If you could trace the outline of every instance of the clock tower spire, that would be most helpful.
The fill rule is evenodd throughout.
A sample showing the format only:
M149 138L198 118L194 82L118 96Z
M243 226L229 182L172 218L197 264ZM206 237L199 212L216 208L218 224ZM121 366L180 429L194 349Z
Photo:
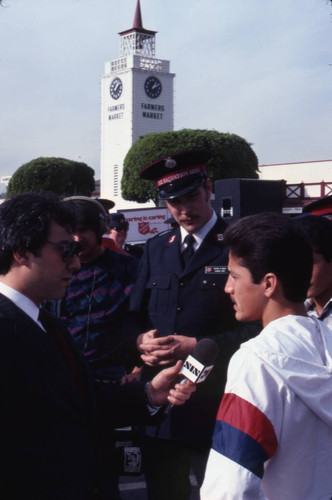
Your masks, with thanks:
M134 18L133 27L130 29L119 33L120 35L120 57L125 57L131 54L150 57L155 57L155 31L147 30L143 28L142 16L141 13L140 0L137 0L136 10Z
M140 0L137 0L137 2L135 14L133 26L133 28L138 29L143 29L143 26L141 13Z
M102 104L101 127L101 197L112 199L116 204L116 209L133 207L133 202L124 201L121 196L121 180L123 169L123 161L130 148L138 138L149 133L173 130L173 88L174 74L170 73L170 61L157 59L155 55L155 41L156 31L148 30L143 27L140 0L137 0L135 14L132 28L120 32L120 58L115 60L105 63L105 73L101 81Z

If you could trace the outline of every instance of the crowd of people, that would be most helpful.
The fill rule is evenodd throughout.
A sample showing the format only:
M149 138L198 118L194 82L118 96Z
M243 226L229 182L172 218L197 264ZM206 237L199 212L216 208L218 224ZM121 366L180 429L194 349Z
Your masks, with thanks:
M23 193L6 200L0 207L0 317L2 344L0 367L1 399L1 440L0 500L120 500L114 437L114 428L138 425L148 500L189 500L191 493L190 475L194 473L202 500L256 499L311 500L332 498L332 467L329 460L332 443L332 221L323 216L307 214L293 219L278 213L262 213L242 218L228 225L215 212L211 204L212 186L205 167L212 153L204 148L167 155L142 169L140 178L155 181L158 195L172 214L174 227L146 241L143 253L125 243L129 226L123 214L111 214L102 202L82 195L63 198L51 193ZM193 352L199 340L212 338L218 346L218 356L206 381L196 386L181 375L182 364Z

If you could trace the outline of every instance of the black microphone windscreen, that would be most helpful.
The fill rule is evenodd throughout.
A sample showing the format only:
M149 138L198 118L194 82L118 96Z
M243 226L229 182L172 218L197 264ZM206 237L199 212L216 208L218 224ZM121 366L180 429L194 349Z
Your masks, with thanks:
M209 338L204 338L199 340L196 345L193 351L192 356L205 366L212 365L218 356L219 352L219 348L216 342Z

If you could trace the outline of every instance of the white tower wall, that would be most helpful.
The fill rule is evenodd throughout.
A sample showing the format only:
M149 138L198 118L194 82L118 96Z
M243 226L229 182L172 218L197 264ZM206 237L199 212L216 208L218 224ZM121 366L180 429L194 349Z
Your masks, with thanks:
M134 203L124 200L121 195L121 181L123 170L123 161L131 146L141 137L149 133L169 131L173 130L174 114L173 108L174 82L174 74L170 73L170 62L141 54L142 49L137 50L140 40L144 40L145 48L149 45L149 53L154 56L154 32L150 32L141 27L134 28L121 34L121 51L127 53L133 45L132 53L118 59L105 63L105 73L101 80L101 197L110 199L115 202L115 209L133 208ZM139 204L140 207L153 206L153 202L146 204ZM158 83L155 79L161 83L161 91ZM137 7L141 8L138 0ZM150 76L152 80L147 81ZM111 96L111 87L113 91Z

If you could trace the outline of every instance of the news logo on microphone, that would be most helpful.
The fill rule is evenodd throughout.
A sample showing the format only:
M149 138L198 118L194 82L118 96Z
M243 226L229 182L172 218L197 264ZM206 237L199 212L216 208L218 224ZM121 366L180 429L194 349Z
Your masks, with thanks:
M219 347L215 341L209 338L203 338L197 342L192 354L187 356L179 373L184 376L180 383L183 384L188 380L196 384L200 383L206 380L207 377L213 368L213 364L219 354ZM174 405L170 404L165 408L165 413L168 414Z
M207 367L190 354L185 360L180 372L187 379L196 384L203 382L207 377L213 368L213 364Z

